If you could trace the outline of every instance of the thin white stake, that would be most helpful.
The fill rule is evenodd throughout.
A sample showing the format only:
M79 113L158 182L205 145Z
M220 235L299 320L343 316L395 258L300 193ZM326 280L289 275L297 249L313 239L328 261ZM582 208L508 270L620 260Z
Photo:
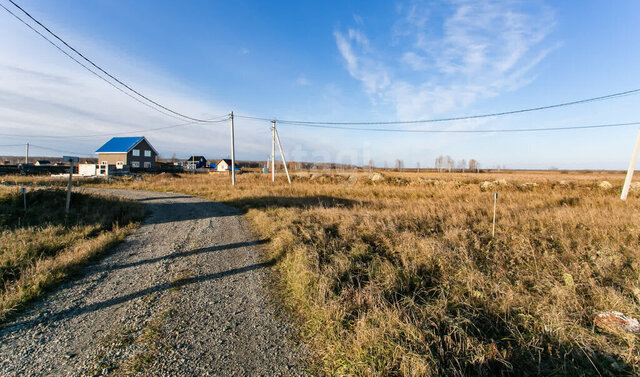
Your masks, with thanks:
M634 172L636 164L638 153L640 149L640 130L639 130L632 156L630 162L624 184L620 199L624 201L627 197Z
M29 154L29 143L26 143L26 151L25 160L25 164L28 164Z
M288 171L287 164L283 150L281 144L277 130L277 129L274 128L277 141L282 160L289 184L291 184L291 179Z
M230 114L230 135L231 157L231 169L232 185L235 186L235 156L234 135L234 122L233 111L231 111Z
M498 193L494 193L493 196L494 201L493 216L492 239L495 235L495 231L496 213L497 201L498 197Z
M275 126L276 122L274 119L272 122L272 142L271 163L271 181L274 182L275 180L275 139L276 135Z

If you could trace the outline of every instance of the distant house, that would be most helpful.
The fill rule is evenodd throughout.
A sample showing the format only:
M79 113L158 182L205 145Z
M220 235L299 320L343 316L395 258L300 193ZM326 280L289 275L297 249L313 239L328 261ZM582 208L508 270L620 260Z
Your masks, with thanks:
M51 161L47 160L38 160L35 162L35 166L52 166Z
M154 168L158 153L151 145L144 136L140 137L114 137L97 150L98 158L98 164L103 165L114 165L118 169L122 169L125 165L132 169L149 169Z
M206 166L207 161L204 156L191 156L187 161L187 168L190 169L195 169L207 167Z
M231 161L230 159L222 159L217 164L217 168L215 169L219 172L230 171Z

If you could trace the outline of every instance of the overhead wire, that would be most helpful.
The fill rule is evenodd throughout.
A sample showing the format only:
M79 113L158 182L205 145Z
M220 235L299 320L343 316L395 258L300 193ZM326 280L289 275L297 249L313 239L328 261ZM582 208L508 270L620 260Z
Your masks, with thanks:
M186 123L178 124L155 128L141 129L133 131L127 131L115 133L90 134L82 135L34 135L14 134L0 133L0 136L33 138L40 139L69 139L90 138L108 136L116 136L130 134L143 133L188 126L196 124L203 124L200 122L188 122ZM207 124L226 122L229 119L221 119L217 120L212 120L207 122Z
M270 119L263 117L258 117L242 115L233 115L239 118L268 121L276 120L279 124L302 125L392 125L411 124L432 123L467 120L494 117L538 111L599 101L632 95L640 93L640 88L630 90L578 100L542 106L506 111L473 115L452 117L426 119L418 120L396 121L378 121L356 122L309 121L303 120Z
M209 122L205 119L201 119L189 116L171 109L151 99L133 88L105 70L68 43L35 18L28 12L17 4L12 0L7 0L33 21L45 30L51 35L95 68L127 89L142 98L168 112L183 118L198 122ZM108 81L103 77L87 67L69 54L56 44L51 41L41 33L3 5L0 4L5 10L29 27L29 28L48 41L67 56L104 81ZM124 90L109 82L111 86L118 88L124 94ZM170 115L161 111L160 112L166 115ZM154 107L148 104L147 105L153 108ZM143 103L142 101L138 100L138 102ZM154 108L158 111L160 109ZM130 94L129 96L133 98Z
M620 127L636 125L640 125L640 122L629 122L625 123L618 123L591 125L579 126L546 127L538 128L501 129L494 129L472 130L467 129L463 130L447 130L443 129L433 130L415 130L407 129L385 128L366 128L354 127L338 126L315 124L294 124L297 126L330 129L348 130L355 131L390 132L401 133L504 133L527 132L556 131L566 130L585 129L605 128ZM282 123L285 125L293 125L289 123Z

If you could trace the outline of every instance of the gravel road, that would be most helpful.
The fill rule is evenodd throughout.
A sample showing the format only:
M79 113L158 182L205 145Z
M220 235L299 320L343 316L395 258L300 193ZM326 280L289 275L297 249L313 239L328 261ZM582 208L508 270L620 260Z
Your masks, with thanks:
M305 374L302 364L303 347L295 342L291 326L276 313L276 306L266 287L270 263L263 260L259 248L261 241L254 238L237 210L224 205L178 194L121 190L83 189L97 194L114 195L147 203L150 213L139 229L100 260L86 267L82 275L64 284L30 307L22 314L0 328L0 375L5 376L163 375L170 376L297 376Z

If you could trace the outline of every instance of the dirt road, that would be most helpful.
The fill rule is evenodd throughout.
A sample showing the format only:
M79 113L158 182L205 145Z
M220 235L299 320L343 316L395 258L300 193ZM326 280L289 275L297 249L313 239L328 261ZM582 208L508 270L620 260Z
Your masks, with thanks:
M99 261L87 266L83 275L63 285L32 306L23 314L0 328L0 376L45 376L118 375L128 374L182 376L218 375L223 376L295 376L304 374L300 361L301 347L290 340L290 327L276 317L273 303L265 286L269 264L262 259L258 247L261 241L253 239L237 210L220 204L178 194L117 190L91 190L97 193L105 193L142 201L148 205L150 214L137 231Z

